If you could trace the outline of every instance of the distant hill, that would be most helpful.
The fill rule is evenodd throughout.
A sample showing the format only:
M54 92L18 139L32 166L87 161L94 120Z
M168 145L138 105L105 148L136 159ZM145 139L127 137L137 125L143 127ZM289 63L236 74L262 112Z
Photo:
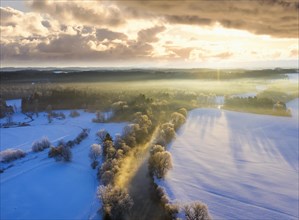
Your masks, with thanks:
M84 68L36 68L38 69L30 68L23 69L19 68L2 68L0 71L0 78L2 83L10 82L19 83L46 82L98 82L133 81L154 80L177 79L212 79L216 80L227 79L250 78L283 78L285 73L298 73L298 69L271 69L255 70L233 69L218 70L216 69L118 69L114 68L108 69Z

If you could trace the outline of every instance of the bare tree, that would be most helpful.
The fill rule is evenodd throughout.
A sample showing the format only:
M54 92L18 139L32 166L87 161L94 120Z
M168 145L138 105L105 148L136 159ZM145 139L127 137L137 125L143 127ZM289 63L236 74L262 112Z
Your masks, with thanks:
M96 134L101 143L103 143L105 140L108 133L105 129L100 129L102 130L99 130Z

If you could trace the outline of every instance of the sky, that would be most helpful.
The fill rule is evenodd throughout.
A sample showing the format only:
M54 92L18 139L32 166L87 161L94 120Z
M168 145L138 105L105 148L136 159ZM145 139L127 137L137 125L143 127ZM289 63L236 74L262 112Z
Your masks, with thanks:
M0 43L0 55L1 67L40 66L115 67L195 68L260 68L291 67L298 68L299 34L299 0L198 0L194 1L184 0L137 0L133 1L127 0L104 1L100 0L83 0L79 1L71 0L1 0Z

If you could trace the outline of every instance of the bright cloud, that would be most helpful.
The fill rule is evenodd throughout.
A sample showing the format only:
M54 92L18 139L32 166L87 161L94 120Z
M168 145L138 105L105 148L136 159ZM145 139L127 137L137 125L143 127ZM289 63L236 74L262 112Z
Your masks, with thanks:
M26 65L90 65L102 66L107 64L112 65L133 65L139 62L145 62L153 66L166 64L171 66L200 67L205 64L246 62L265 61L298 60L298 17L299 3L293 0L245 1L206 1L202 0L196 1L59 1L49 0L43 1L33 0L28 3L29 11L23 12L10 7L1 7L1 23L0 27L1 35L1 52L0 57L2 66L6 66L19 64Z

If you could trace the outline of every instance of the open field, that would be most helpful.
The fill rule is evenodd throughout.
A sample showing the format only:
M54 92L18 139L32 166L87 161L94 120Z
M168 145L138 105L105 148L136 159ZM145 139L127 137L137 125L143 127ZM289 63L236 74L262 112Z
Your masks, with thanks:
M99 203L96 194L98 183L96 176L96 171L91 168L88 154L91 145L97 142L95 134L99 129L105 129L113 135L121 132L126 123L92 123L93 114L80 111L81 115L76 118L67 117L67 119L62 121L57 120L50 124L45 123L47 119L42 114L32 122L32 126L16 128L1 128L1 150L5 150L4 146L25 149L29 154L24 158L10 163L11 167L5 170L1 175L0 181L1 187L1 198L0 207L1 219L101 219L101 216L96 213L99 208ZM38 153L30 152L31 148L32 142L46 135L54 146L57 141L62 139L66 141L74 138L81 130L81 128L87 128L91 129L88 137L81 144L76 146L72 149L73 153L73 159L71 163L57 162L52 158L48 158L48 150ZM6 168L8 164L1 164ZM70 111L63 111L67 114Z
M213 109L196 109L190 112L186 123L179 131L177 138L169 145L169 150L173 157L174 168L168 174L165 181L159 181L160 185L164 186L172 202L177 202L181 203L199 200L207 204L214 219L297 219L299 215L298 210L299 201L298 194L298 158L299 154L298 147L298 98L287 104L292 109L293 117L289 118L240 113Z

